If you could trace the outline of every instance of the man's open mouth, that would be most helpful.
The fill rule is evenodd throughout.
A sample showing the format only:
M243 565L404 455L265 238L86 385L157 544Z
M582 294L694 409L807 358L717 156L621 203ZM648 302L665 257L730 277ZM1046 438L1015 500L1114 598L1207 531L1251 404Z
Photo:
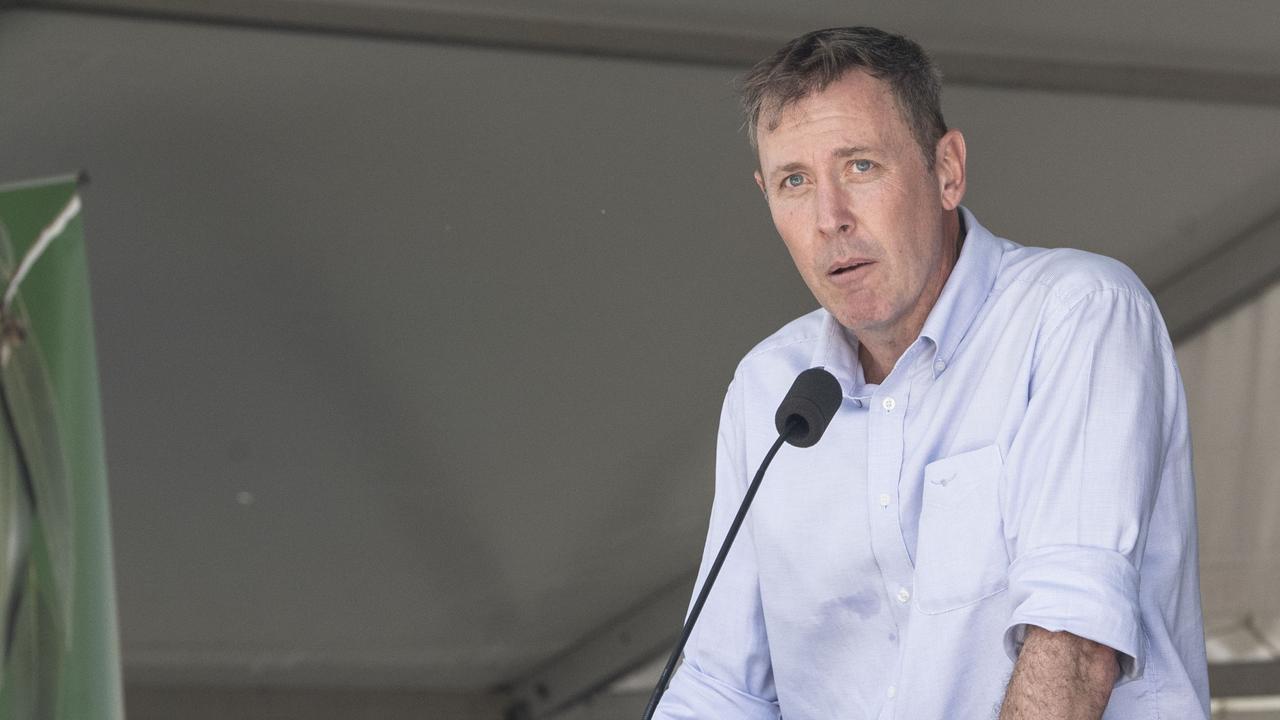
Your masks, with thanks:
M846 274L871 264L868 260L864 262L855 262L840 266L829 272L829 275L836 276Z

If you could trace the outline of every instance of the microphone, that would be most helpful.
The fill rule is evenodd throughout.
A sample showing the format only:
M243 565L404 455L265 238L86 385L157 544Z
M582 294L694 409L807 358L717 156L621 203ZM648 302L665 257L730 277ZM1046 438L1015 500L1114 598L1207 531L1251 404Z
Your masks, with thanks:
M838 381L830 372L816 366L800 373L780 405L775 416L775 425L780 435L786 435L788 443L801 448L811 447L818 442L841 403L842 391ZM787 427L794 423L792 430Z
M643 720L651 720L664 693L689 637L753 499L762 481L765 471L784 442L803 448L810 447L818 442L841 404L843 392L835 377L823 368L809 368L798 375L775 414L775 423L779 436L766 454L749 487L684 625L681 636L660 676L644 713Z

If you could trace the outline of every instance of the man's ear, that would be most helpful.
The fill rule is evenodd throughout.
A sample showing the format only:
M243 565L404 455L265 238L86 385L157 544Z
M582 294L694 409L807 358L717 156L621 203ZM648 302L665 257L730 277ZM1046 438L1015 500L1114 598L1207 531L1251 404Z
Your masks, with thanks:
M936 147L935 158L935 172L938 180L943 210L953 210L959 206L964 196L966 185L966 147L962 133L956 129L951 129L940 138Z
M760 191L764 194L767 200L767 191L766 191L762 175L760 171L756 170L754 173L754 179Z

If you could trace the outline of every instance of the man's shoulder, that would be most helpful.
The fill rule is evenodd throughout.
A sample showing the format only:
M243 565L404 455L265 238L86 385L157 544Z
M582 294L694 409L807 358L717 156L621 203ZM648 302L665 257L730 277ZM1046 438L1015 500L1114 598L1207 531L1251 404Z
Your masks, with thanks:
M995 290L1000 292L1021 291L1043 292L1049 302L1065 307L1071 307L1087 297L1101 293L1118 293L1134 296L1145 302L1151 300L1150 292L1134 272L1123 262L1103 255L1071 248L1045 248L1016 246L1004 254Z
M751 348L743 357L738 366L738 372L757 370L798 368L797 372L809 367L809 362L825 331L826 310L819 308L789 322Z

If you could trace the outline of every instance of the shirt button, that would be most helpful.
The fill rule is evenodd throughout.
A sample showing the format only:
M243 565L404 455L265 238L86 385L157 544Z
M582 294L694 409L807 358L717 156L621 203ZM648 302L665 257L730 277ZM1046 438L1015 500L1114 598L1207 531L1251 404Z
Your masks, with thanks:
M891 397L885 397L882 402L882 407L887 411L891 411L895 408L896 404L895 400Z
M864 407L863 406L863 401L860 399L854 399L854 403L855 407L860 408Z
M886 507L890 504L891 500L890 494L885 493L879 494L878 500L881 507Z
M910 592L905 588L900 588L897 594L897 598L899 602L904 603L908 602L910 598Z
M887 690L887 697L891 699L896 696L896 686L890 685Z
M935 371L941 373L946 369L946 361L939 359L934 363L934 367Z

